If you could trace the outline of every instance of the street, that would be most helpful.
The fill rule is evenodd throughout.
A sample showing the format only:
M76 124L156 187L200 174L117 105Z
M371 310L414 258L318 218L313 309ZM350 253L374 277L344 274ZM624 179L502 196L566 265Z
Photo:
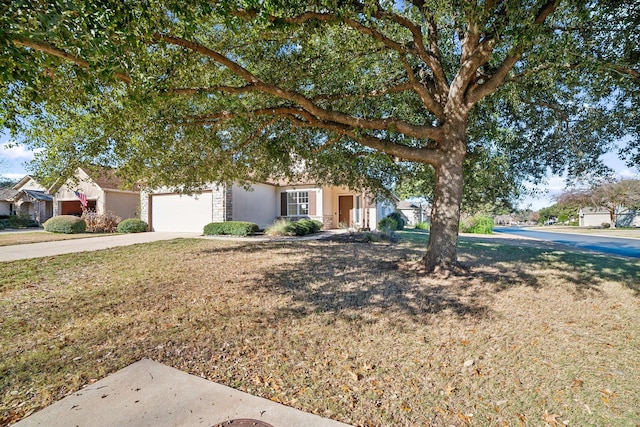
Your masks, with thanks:
M580 248L629 257L640 258L640 239L612 237L601 235L596 235L576 234L557 232L550 232L534 230L524 227L494 227L495 233L506 233L520 235L532 238L559 243Z

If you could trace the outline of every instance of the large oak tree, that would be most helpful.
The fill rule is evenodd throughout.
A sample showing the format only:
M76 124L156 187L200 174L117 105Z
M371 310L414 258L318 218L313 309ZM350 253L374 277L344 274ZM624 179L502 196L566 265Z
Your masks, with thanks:
M2 98L5 125L20 133L32 147L43 147L36 160L39 173L53 177L86 161L113 164L131 179L142 179L149 185L179 185L189 189L207 181L260 180L270 176L292 176L304 166L305 173L320 179L354 186L389 182L402 171L402 161L429 165L433 172L433 206L430 238L424 262L427 271L455 266L464 164L469 153L481 150L509 160L521 176L540 177L548 170L576 175L594 168L600 155L631 128L632 95L638 81L637 62L631 51L615 43L638 32L633 8L622 2L513 0L459 1L248 1L59 1L13 1L1 6ZM633 139L627 155L634 155Z

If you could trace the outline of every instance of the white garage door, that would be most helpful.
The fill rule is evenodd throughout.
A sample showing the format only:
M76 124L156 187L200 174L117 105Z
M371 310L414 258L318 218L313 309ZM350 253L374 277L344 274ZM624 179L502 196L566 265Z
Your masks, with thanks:
M208 192L192 196L176 194L161 194L152 196L152 227L154 231L187 232L198 232L202 233L204 226L212 221L212 192Z

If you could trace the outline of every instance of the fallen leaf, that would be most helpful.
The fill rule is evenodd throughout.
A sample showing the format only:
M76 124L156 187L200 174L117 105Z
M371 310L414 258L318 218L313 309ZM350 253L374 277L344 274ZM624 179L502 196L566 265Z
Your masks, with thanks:
M558 424L557 418L561 416L557 414L549 414L546 410L543 416L545 422L550 425L556 427Z
M583 387L583 385L584 381L580 379L576 378L573 381L572 386L572 390L575 392L579 389Z

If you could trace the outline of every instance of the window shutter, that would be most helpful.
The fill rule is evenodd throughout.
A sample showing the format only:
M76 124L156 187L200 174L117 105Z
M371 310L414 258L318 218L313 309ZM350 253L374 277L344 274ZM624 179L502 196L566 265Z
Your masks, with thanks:
M317 195L316 191L313 190L308 192L308 198L309 206L308 213L311 217L316 215L316 195Z
M287 194L286 192L282 192L281 195L281 211L280 216L287 216Z

